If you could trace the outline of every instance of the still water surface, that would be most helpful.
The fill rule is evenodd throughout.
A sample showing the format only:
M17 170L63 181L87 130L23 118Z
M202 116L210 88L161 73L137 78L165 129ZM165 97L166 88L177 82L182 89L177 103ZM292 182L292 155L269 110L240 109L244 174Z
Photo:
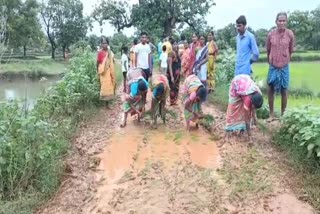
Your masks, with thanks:
M15 99L18 100L21 105L25 103L25 100L29 109L33 107L35 103L37 97L39 97L44 91L46 89L51 86L57 81L59 80L58 76L53 78L47 78L49 79L43 81L26 79L28 80L18 78L10 81L6 80L0 80L0 103L4 103L11 100Z

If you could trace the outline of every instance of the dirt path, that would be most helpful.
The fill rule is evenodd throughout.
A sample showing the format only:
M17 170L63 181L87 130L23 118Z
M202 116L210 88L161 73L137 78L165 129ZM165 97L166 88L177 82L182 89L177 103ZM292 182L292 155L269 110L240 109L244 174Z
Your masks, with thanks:
M210 134L202 129L189 133L185 132L182 111L182 106L169 107L170 113L166 127L160 123L157 130L150 130L150 120L146 117L142 123L138 124L134 117L129 119L127 127L123 129L119 129L120 119L120 99L115 104L114 110L101 109L97 117L83 126L74 142L74 147L67 161L67 170L65 179L56 195L39 213L100 213L109 214L113 213L148 214L164 213L168 214L199 213L278 213L303 214L315 213L310 206L296 198L286 186L286 170L279 167L274 160L278 152L271 150L267 143L270 139L260 133L255 136L256 142L253 146L244 142L236 142L232 144L227 144L218 150L216 143L222 135L224 121L223 114L210 105L204 106L204 112L212 114L215 118L215 125Z

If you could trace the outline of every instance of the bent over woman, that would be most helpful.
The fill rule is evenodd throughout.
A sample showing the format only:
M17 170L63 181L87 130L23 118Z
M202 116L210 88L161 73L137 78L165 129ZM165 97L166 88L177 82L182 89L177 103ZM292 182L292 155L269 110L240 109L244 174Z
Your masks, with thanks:
M251 134L250 132L250 128L252 120L255 122L255 109L259 109L263 103L263 98L260 90L253 80L252 80L250 76L245 74L241 74L234 77L231 83L229 93L229 100L226 119L226 126L225 128L227 136L230 132L239 131L247 131L249 138Z
M187 130L190 130L190 124L191 122L195 123L197 128L198 128L199 119L203 118L202 117L201 105L205 100L207 95L207 91L202 83L199 78L199 77L194 74L192 74L186 78L183 87L183 97L182 97L184 105L184 115L186 122L187 126Z

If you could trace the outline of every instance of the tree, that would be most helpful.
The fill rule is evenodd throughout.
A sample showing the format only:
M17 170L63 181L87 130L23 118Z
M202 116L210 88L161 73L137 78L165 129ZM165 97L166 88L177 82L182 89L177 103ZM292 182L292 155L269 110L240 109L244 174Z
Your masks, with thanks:
M266 39L269 31L266 29L261 28L261 29L256 30L255 33L256 40L259 47L265 47Z
M88 42L90 46L93 51L97 49L97 45L98 47L99 45L100 38L96 35L91 35L88 37L86 37L86 41Z
M127 36L120 32L121 33L116 33L111 37L110 42L111 49L115 52L113 53L119 53L124 46L128 46L133 42Z
M16 17L15 20L12 20L11 27L12 31L10 35L11 44L15 47L23 47L24 56L26 56L26 50L31 41L39 41L39 37L43 36L42 35L41 27L38 18L37 18L39 6L36 0L26 0L21 6L19 9L19 16Z
M65 58L65 49L69 47L72 44L84 38L86 34L87 28L87 19L83 15L83 4L78 0L43 0L41 7L41 16L46 28L46 32L52 49L52 58L55 58L55 51L59 44L61 46L63 51L63 55Z
M225 27L217 31L216 39L218 44L221 45L218 47L222 49L226 48L231 47L234 49L236 48L236 42L235 38L237 34L236 29L233 23L230 23Z
M0 6L2 10L1 12L1 16L5 17L6 21L6 27L5 25L6 31L4 36L5 41L5 45L9 45L10 35L14 33L13 27L12 27L14 22L19 15L19 9L21 5L22 4L20 0L8 0L6 1L0 1Z
M288 24L288 28L292 30L295 34L296 40L297 43L303 45L310 46L309 42L312 37L313 26L312 25L312 17L310 12L308 11L295 11L289 14Z
M215 3L211 0L139 0L139 4L134 4L131 8L125 0L118 1L114 0L108 1L103 0L99 6L95 10L93 14L94 19L97 20L101 24L105 21L109 21L119 32L125 28L133 26L137 27L140 30L146 31L150 33L156 31L159 37L163 35L167 36L172 35L172 31L180 24L181 27L186 24L196 31L197 27L200 23L205 25L206 23L203 18L204 16L208 14L209 10Z
M6 48L5 43L6 39L7 29L7 10L6 6L2 5L1 4L0 11L1 11L0 16L0 65L1 63L2 59L4 52L5 54Z
M315 10L311 11L312 17L312 29L313 27L311 38L309 41L314 50L320 50L320 4Z

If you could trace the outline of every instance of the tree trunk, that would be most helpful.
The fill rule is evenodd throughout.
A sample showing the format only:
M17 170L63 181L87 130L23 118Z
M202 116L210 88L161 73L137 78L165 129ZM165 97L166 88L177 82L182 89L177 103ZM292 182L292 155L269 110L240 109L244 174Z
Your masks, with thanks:
M164 24L164 35L165 37L172 36L172 29L173 29L171 24L171 20L166 20Z
M65 55L66 47L64 44L62 48L63 54L63 59L66 59L66 53Z
M52 49L52 51L51 55L52 53L51 58L54 59L55 59L55 46L53 45L51 45Z
M24 58L26 57L26 45L23 46Z

